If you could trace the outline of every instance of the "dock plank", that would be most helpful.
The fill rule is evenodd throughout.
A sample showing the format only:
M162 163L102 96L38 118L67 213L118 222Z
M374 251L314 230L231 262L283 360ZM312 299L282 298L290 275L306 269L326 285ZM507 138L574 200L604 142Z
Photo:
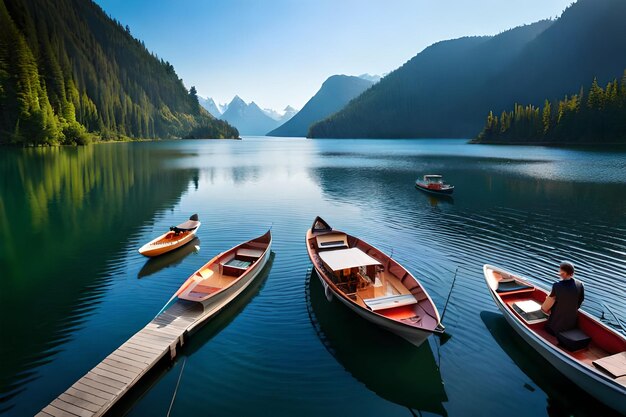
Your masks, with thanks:
M104 385L110 386L110 387L118 390L118 391L124 388L126 384L122 382L94 373L92 369L85 377L86 378L100 383Z
M131 359L124 356L118 355L120 354L116 351L115 353L108 356L105 360L116 361L114 362L125 364L125 365L135 367L133 368L143 369L145 368L145 364L134 359Z
M68 388L68 390L73 389L80 391L85 392L90 395L100 398L105 401L111 401L112 398L115 397L115 393L106 392L98 388L88 384L85 384L85 381L81 379L77 380L72 386Z
M101 407L96 404L78 397L71 395L67 391L60 395L58 399L70 404L74 405L89 411L93 413L97 412Z
M70 387L64 394L66 393L73 396L90 402L101 407L106 404L107 400L106 400L95 395L93 395L86 391L81 390L76 388Z
M72 404L68 403L57 398L51 402L51 405L59 409L79 417L92 417L95 413L90 411Z
M137 372L129 371L113 366L112 366L107 363L103 361L98 364L95 369L101 369L104 371L114 374L122 376L126 378L135 379L142 371Z
M136 366L115 360L108 357L104 359L102 363L110 366L114 368L116 368L127 371L133 372L137 374L139 374L143 371L141 367ZM120 358L115 358L118 359Z
M126 359L135 361L135 363L141 364L142 368L145 368L147 364L148 365L152 363L153 362L149 359L143 356L139 356L121 349L119 349L114 352L114 355L110 355L109 357L114 357L112 356L126 358Z
M76 415L67 412L59 409L51 405L49 405L43 409L43 411L55 417L76 417Z

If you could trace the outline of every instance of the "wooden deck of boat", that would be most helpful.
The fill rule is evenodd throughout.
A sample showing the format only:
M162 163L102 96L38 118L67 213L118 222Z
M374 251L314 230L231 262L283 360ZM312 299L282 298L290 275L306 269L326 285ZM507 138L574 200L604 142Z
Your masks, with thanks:
M168 354L173 358L176 354L176 348L183 345L185 334L207 319L201 304L179 300L159 315L133 336L43 409L37 416L74 417L78 416L83 417L102 416L118 401L155 365Z

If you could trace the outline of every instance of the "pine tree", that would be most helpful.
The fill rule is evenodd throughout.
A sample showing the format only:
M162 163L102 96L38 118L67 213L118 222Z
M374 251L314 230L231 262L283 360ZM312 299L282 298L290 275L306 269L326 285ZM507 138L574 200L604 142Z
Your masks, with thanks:
M543 114L542 118L543 126L543 130L544 136L549 131L552 117L551 106L550 102L546 99L544 103Z

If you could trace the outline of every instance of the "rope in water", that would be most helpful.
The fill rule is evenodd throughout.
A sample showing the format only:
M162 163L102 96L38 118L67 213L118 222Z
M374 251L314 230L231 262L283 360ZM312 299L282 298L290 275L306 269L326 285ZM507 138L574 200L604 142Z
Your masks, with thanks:
M186 357L185 357L182 365L174 392L172 398L168 411L166 416L169 417L176 397L179 386L182 376L186 363Z

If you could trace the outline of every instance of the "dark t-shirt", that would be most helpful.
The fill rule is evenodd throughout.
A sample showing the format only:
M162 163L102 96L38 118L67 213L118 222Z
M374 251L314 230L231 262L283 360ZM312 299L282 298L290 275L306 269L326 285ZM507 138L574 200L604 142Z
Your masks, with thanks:
M577 312L584 299L584 288L582 283L574 278L562 280L553 284L552 290L549 297L555 297L555 302L551 310L549 319L546 325L554 334L572 329L577 326Z

